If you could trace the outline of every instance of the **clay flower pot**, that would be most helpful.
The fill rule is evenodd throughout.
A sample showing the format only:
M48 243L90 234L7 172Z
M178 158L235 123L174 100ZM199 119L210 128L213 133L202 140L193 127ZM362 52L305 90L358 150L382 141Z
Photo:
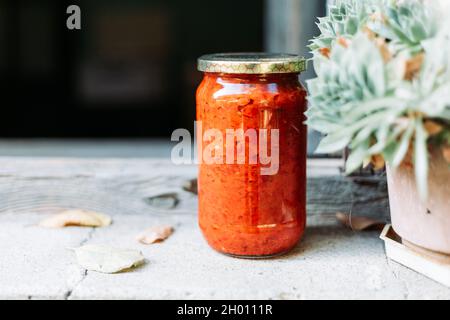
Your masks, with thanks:
M436 252L450 255L450 170L448 165L439 149L435 148L430 154L429 179L429 195L427 201L421 201L416 186L414 168L411 161L406 161L398 168L395 171L388 167L387 173L392 224L395 231L399 235L405 240L413 245Z

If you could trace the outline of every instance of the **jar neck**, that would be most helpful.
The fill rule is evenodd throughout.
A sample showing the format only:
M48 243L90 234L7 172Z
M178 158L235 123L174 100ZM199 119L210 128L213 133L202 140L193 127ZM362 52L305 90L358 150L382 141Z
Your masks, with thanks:
M263 83L264 82L280 82L289 81L287 82L295 81L299 81L299 77L300 73L283 73L261 74L240 74L218 73L211 73L205 72L204 75L206 77L218 79L219 78L224 80L239 81L252 83L259 82Z

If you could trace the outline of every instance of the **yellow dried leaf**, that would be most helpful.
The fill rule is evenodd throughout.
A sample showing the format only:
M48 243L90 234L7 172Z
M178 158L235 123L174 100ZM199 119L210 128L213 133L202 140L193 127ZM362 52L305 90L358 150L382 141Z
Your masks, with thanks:
M336 215L337 220L345 226L350 228L355 231L362 231L370 229L380 229L384 227L385 223L379 221L372 218L359 216L351 216L350 214L338 212Z
M67 210L59 214L57 214L46 219L39 223L39 226L49 228L61 228L70 226L91 227L103 227L108 226L112 223L112 219L108 215L101 213L92 211L88 211L79 209L75 209L71 210Z
M147 229L137 236L137 241L138 241L143 244L148 245L158 242L163 241L169 237L173 232L174 231L173 227L165 225L161 225L163 226L158 226L152 227Z
M433 136L438 134L442 132L444 128L443 126L433 121L429 120L427 120L426 122L425 120L424 126L427 132L430 136Z

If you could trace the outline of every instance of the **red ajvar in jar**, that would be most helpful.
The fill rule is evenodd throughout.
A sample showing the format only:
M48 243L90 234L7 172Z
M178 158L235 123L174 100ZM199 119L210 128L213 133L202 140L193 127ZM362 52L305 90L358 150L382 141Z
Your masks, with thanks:
M199 199L199 224L204 236L211 247L222 253L234 256L254 258L272 256L287 252L297 244L304 231L306 220L306 157L307 137L304 114L306 107L306 92L299 81L299 73L305 70L305 60L295 55L250 54L225 54L207 55L200 58L198 69L204 73L204 78L197 91L197 135L200 164L198 185ZM267 162L267 155L271 156L274 163ZM262 171L270 167L269 173Z

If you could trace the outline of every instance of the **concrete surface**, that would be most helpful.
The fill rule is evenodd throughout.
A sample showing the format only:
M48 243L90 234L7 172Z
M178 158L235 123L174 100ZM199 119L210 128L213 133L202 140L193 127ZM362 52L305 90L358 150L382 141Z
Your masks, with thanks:
M127 159L123 160L35 159L0 158L0 298L13 299L154 299L329 299L450 299L449 289L387 259L378 232L356 233L337 224L333 215L322 213L324 208L310 203L308 228L303 241L287 256L269 260L242 260L226 257L211 250L202 238L196 223L196 195L181 191L183 182L195 176L195 167L175 167L168 162ZM68 249L85 244L105 244L141 250L148 262L132 272L111 275L87 272L77 265L74 254ZM111 215L114 221L112 226L103 229L69 228L57 230L40 229L36 224L58 208L78 205L83 208L100 210ZM145 246L135 242L136 235L148 227L161 223L175 225L176 233L163 243ZM180 205L172 210L158 210L148 207L143 198L168 191L180 193ZM336 208L330 203L328 212L335 212ZM325 192L340 193L334 189ZM328 183L326 179L320 185Z
M230 258L214 252L206 245L199 232L194 217L188 215L163 218L146 215L139 216L115 215L113 226L102 229L91 229L69 228L61 230L45 230L34 225L42 218L41 214L0 215L0 298L31 299L240 299L450 299L450 290L414 272L387 260L377 232L355 233L334 224L317 224L312 221L304 239L291 254L277 259L267 260L242 260ZM145 265L131 272L111 275L84 271L78 267L73 254L69 249L86 243L104 244L141 250L148 261ZM134 238L144 227L159 223L170 223L177 227L173 236L163 243L146 246L137 243Z

